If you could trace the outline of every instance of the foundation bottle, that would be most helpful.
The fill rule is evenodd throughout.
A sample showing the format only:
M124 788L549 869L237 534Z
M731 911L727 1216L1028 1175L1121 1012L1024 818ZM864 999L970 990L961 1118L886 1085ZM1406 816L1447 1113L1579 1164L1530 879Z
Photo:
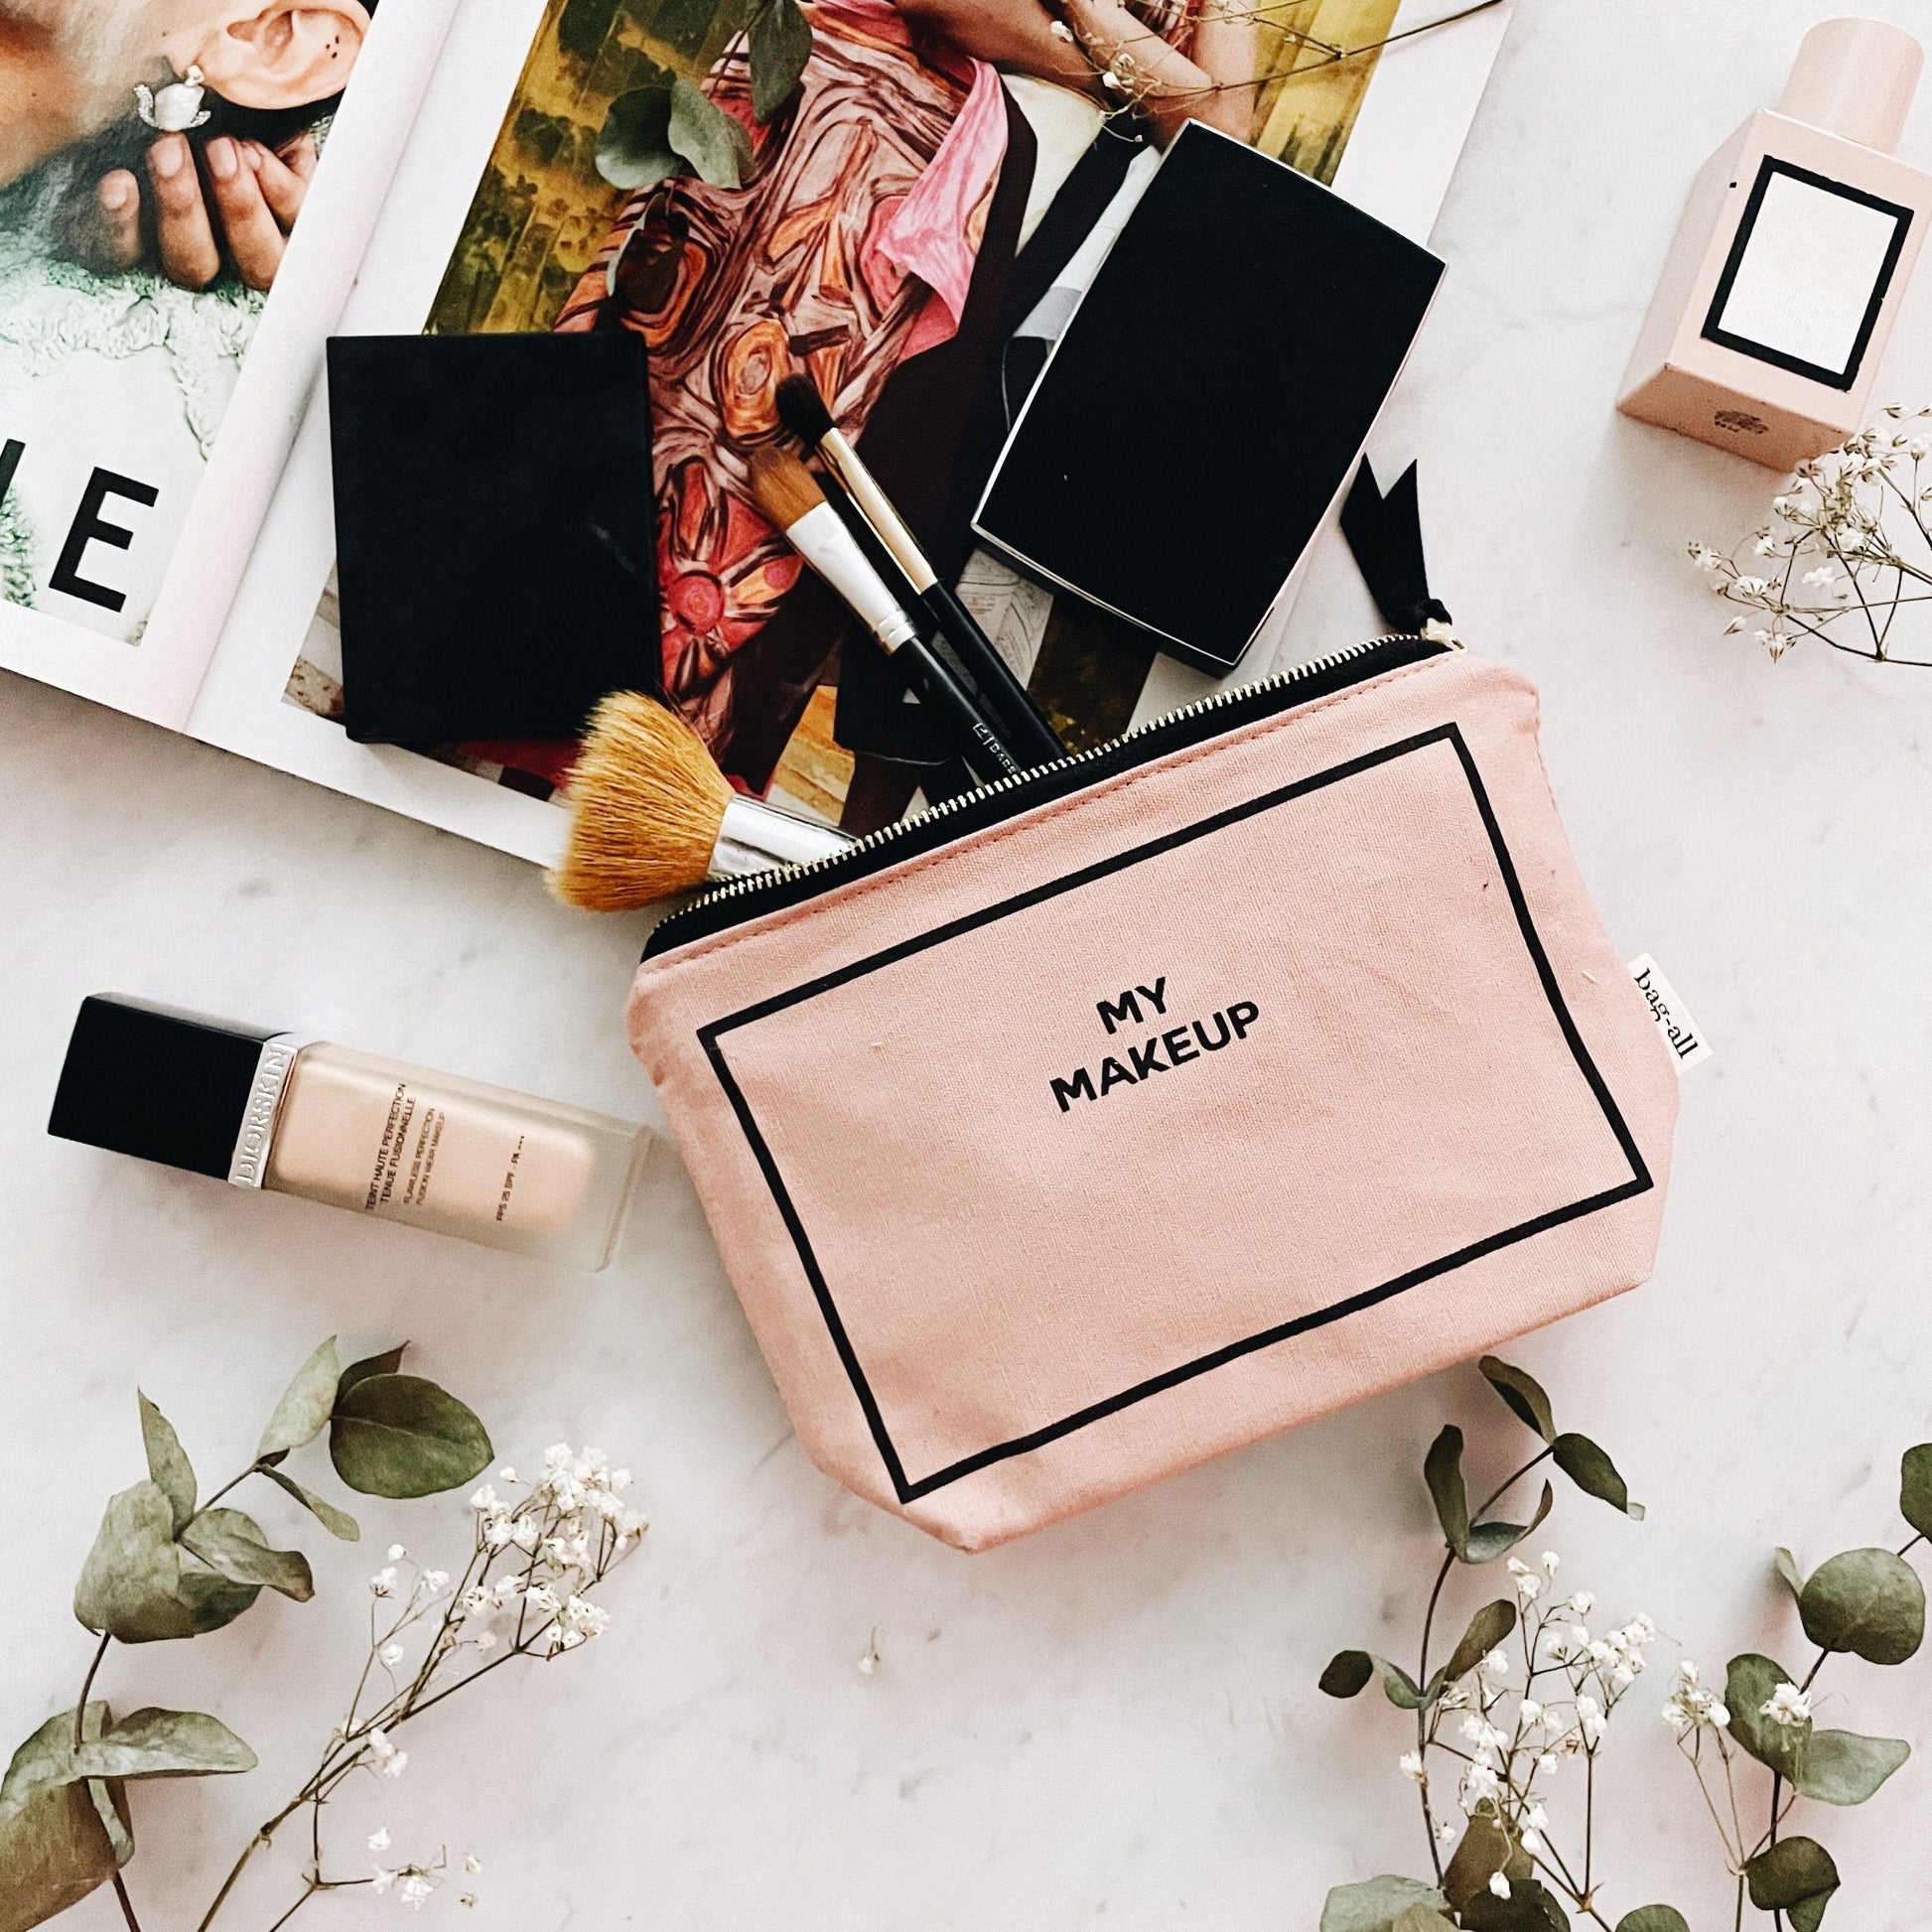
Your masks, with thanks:
M85 999L74 1027L49 1125L50 1134L255 1188L287 1193L574 1268L600 1270L610 1256L651 1137L641 1126L286 1033L261 1030L110 994Z

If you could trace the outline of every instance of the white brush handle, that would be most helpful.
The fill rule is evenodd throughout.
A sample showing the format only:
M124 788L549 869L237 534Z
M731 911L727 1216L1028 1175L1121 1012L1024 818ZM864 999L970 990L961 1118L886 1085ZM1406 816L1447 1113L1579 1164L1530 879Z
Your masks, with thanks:
M810 566L840 595L889 652L916 635L916 626L865 556L850 531L829 503L820 502L786 528L786 537Z
M789 813L748 797L735 794L726 806L708 875L712 880L748 876L783 866L809 864L848 849L855 841L839 829Z

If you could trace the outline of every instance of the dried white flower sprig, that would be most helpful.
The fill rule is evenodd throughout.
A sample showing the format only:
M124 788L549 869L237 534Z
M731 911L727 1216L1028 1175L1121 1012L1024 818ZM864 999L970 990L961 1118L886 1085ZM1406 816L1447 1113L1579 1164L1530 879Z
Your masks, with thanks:
M1488 1356L1480 1369L1513 1414L1540 1437L1545 1447L1472 1510L1462 1484L1460 1431L1444 1429L1423 1468L1447 1546L1425 1613L1417 1674L1361 1650L1338 1653L1321 1676L1322 1691L1352 1698L1378 1677L1389 1703L1414 1716L1415 1745L1397 1758L1397 1770L1418 1787L1435 1881L1391 1875L1333 1889L1321 1918L1326 1932L1569 1932L1575 1914L1607 1932L1689 1932L1682 1913L1658 1902L1606 1917L1594 1853L1598 1760L1612 1720L1642 1677L1657 1625L1643 1611L1608 1629L1592 1625L1596 1602L1589 1590L1559 1591L1554 1551L1534 1565L1513 1554L1552 1507L1550 1486L1527 1526L1489 1520L1490 1509L1547 1456L1587 1491L1638 1516L1607 1456L1585 1439L1555 1432L1548 1395L1524 1372ZM1776 1551L1774 1566L1818 1654L1801 1682L1768 1655L1733 1656L1718 1690L1689 1659L1680 1663L1659 1715L1691 1767L1735 1890L1728 1922L1741 1930L1746 1903L1796 1932L1816 1932L1841 1879L1831 1854L1815 1839L1785 1829L1801 1798L1844 1807L1868 1800L1910 1755L1905 1741L1814 1727L1814 1685L1829 1658L1842 1653L1890 1666L1916 1655L1925 1631L1925 1591L1906 1556L1932 1537L1932 1444L1902 1457L1899 1508L1914 1533L1900 1548L1845 1551L1805 1578L1787 1550ZM1448 1661L1431 1672L1431 1635L1446 1584L1456 1565L1483 1565L1506 1557L1512 1594L1479 1607ZM1553 1787L1572 1761L1582 1773L1563 1777L1567 1830L1552 1825ZM1758 1810L1744 1781L1766 1782L1769 1798Z
M480 1419L452 1394L401 1368L405 1344L342 1367L333 1336L314 1351L275 1405L251 1462L205 1500L183 1444L157 1407L139 1400L148 1477L111 1499L75 1589L75 1617L98 1638L75 1707L51 1719L17 1748L0 1784L0 1932L25 1932L110 1883L130 1932L142 1932L123 1871L136 1853L129 1789L140 1779L244 1774L257 1762L244 1741L209 1714L145 1708L117 1719L94 1688L111 1646L197 1637L247 1614L267 1587L298 1603L315 1595L313 1571L300 1551L273 1549L259 1523L221 1500L252 1477L276 1486L343 1542L360 1540L355 1519L288 1474L289 1457L325 1436L335 1475L351 1491L403 1501L467 1487L487 1469L494 1452ZM324 1861L324 1807L358 1773L385 1790L409 1769L416 1719L518 1657L551 1662L605 1632L610 1614L595 1594L645 1528L625 1497L632 1478L598 1450L555 1446L530 1483L506 1467L470 1498L470 1551L459 1574L420 1565L397 1543L367 1581L370 1635L346 1711L302 1789L254 1832L199 1923L206 1932L229 1902L244 1869L290 1820L307 1813L307 1858L300 1894L272 1921L275 1932L321 1892L362 1887L420 1908L450 1876L447 1854L399 1861L386 1825L366 1837L367 1874L338 1875ZM474 1905L481 1861L466 1857L460 1903Z
M1835 451L1798 468L1773 501L1773 519L1727 555L1700 541L1689 545L1690 559L1716 595L1747 612L1728 622L1726 635L1748 630L1775 660L1806 637L1874 661L1932 667L1932 635L1913 642L1913 624L1900 619L1932 599L1932 407L1910 414L1893 404L1879 424L1859 433Z
M551 1661L604 1633L610 1612L593 1594L637 1543L646 1524L624 1499L633 1478L599 1449L558 1444L545 1451L541 1472L527 1483L508 1465L470 1497L472 1548L461 1574L419 1566L402 1545L391 1546L368 1584L371 1605L368 1651L345 1718L332 1733L320 1764L295 1797L257 1830L197 1930L207 1932L251 1858L296 1813L310 1813L310 1855L300 1895L274 1924L279 1928L318 1893L364 1886L419 1908L444 1879L445 1858L397 1865L379 1857L365 1877L327 1874L322 1846L322 1809L357 1771L385 1782L401 1778L411 1761L397 1734L432 1708L518 1658ZM370 1852L386 1854L391 1842L385 1827L367 1842ZM483 1868L473 1853L464 1863L469 1875ZM476 1903L474 1888L465 1888L461 1903Z

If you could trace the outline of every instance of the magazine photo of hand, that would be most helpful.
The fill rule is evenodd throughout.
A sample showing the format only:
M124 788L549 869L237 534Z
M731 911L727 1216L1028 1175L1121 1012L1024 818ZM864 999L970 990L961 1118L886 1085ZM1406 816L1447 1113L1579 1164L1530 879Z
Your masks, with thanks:
M316 173L321 145L368 35L376 0L194 0L163 17L133 0L5 0L0 6L0 596L129 644L139 642L264 305Z

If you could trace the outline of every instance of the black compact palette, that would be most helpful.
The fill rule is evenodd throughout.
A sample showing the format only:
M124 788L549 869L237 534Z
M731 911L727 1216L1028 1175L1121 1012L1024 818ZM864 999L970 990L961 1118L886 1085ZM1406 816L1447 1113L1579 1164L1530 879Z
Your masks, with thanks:
M1174 139L1052 351L1012 432L974 517L974 530L1019 566L1152 631L1171 654L1217 675L1236 667L1345 486L1432 304L1444 271L1443 261L1309 177L1197 122Z
M634 334L338 337L327 345L346 732L358 741L407 744L576 737L598 700L615 689L656 690L659 646L645 345Z

